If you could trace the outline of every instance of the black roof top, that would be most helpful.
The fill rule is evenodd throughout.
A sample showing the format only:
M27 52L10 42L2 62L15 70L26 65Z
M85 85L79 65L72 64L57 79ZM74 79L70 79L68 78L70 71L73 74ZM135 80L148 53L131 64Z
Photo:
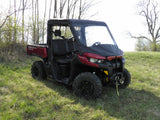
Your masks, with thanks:
M107 25L103 22L99 21L88 20L84 20L72 19L50 19L49 21L48 19L48 24L51 25L65 25L63 26L70 24L85 24L83 23L88 24L92 24L103 25Z

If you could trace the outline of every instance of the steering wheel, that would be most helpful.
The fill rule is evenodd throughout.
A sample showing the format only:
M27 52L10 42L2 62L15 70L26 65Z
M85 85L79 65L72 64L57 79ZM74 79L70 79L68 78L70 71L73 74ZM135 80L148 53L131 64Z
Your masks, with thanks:
M96 46L101 44L101 42L96 42L91 46Z

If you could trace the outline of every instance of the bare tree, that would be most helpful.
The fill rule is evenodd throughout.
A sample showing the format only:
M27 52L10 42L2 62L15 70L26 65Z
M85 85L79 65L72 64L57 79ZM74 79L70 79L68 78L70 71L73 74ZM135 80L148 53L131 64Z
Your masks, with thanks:
M8 18L12 16L14 14L23 10L24 9L18 9L18 10L11 12L13 13L9 12L7 16L6 14L6 16L3 20L3 21L0 26L1 29L5 24Z
M26 42L27 44L29 40L29 38L30 28L29 23L28 21L27 33Z
M56 18L57 16L57 0L54 0L54 13L53 18Z
M17 41L17 13L15 12L14 14L14 37L13 37L15 44ZM14 0L14 12L15 10L16 12L16 0Z
M37 37L36 42L39 43L39 28L40 30L39 25L39 0L36 0L36 2L37 8L36 6L37 10L37 17L36 24L37 22L37 27L36 34L37 32L36 36L37 35L36 39Z
M67 11L66 18L76 18L75 15L77 11L78 13L78 10L76 10L76 6L78 9L77 5L78 7L77 2L78 4L78 0L68 0L67 3Z
M2 32L0 27L0 45L2 41ZM1 22L1 18L0 16L0 20Z
M93 5L93 3L92 5L93 1L89 2L86 0L68 0L67 3L67 11L66 18L76 18L80 19L86 14L88 9Z
M62 18L64 8L67 1L68 0L60 0L60 4L59 13L60 18Z
M22 13L22 42L24 45L24 16L25 6L25 2L26 1L22 0L22 10L23 8Z
M82 0L80 0L79 9L79 14L78 19L81 19L82 9Z
M7 39L8 37L7 42L10 43L12 39L12 21L11 16L9 16L8 25L7 24L8 30L9 31L6 31L7 37ZM9 11L7 12L11 13L11 0L9 6ZM9 49L10 49L10 48L9 47Z
M32 37L33 43L35 43L36 37L36 29L35 18L34 20L35 17L34 8L35 10L34 5L34 0L32 0Z
M83 18L86 13L90 8L91 7L94 5L94 0L90 1L86 0L80 0L79 10L79 14L78 19L79 19Z
M75 0L73 4L72 15L72 20L74 18L75 14L76 7L78 0Z
M70 14L70 9L71 5L70 4L70 0L68 0L67 3L67 11L66 18L69 18Z
M45 5L44 16L42 26L42 42L44 43L45 30L45 24L46 16L47 4L47 0L45 0Z
M34 39L34 43L38 44L37 43L37 1L35 1L34 6L34 32L35 34Z
M142 8L140 12L138 13L145 18L147 27L148 28L148 32L149 36L142 35L138 36L133 36L131 35L132 38L135 38L139 40L140 39L144 39L151 43L152 49L152 51L157 51L157 43L160 42L160 22L158 17L159 15L160 10L159 12L158 9L158 3L153 0L149 0L146 2L147 1L143 1L140 7Z
M51 12L52 8L51 10L52 6L52 0L50 0L50 4L49 13L49 20L50 18Z

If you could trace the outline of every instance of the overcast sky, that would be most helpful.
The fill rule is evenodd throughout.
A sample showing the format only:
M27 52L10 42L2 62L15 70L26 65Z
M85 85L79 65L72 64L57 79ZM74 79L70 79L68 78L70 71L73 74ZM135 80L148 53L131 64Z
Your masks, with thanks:
M97 13L92 17L88 19L103 21L107 23L118 45L122 50L127 51L134 51L135 47L135 42L136 40L130 38L130 37L128 34L129 32L136 35L144 32L144 22L142 17L138 15L138 11L137 4L138 4L140 0L96 0L98 1L94 0L97 2L90 10L88 14L93 15L91 14ZM9 6L7 4L10 0L0 0L0 7L6 8L5 7L5 5ZM41 6L44 6L44 2L43 0L39 0L40 5L40 8L44 9ZM10 1L14 2L13 1L13 0Z

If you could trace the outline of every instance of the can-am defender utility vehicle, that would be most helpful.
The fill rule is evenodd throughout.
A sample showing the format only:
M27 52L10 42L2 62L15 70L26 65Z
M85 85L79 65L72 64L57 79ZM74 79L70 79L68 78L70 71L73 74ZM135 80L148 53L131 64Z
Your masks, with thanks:
M126 88L129 84L131 80L130 73L124 68L125 60L123 57L123 53L118 47L107 25L103 22L84 20L74 20L69 19L65 20L49 20L47 27L47 44L31 45L27 45L27 51L28 55L35 55L41 57L43 61L38 61L34 62L32 66L31 71L33 78L42 80L47 78L47 77L55 80L59 82L67 84L72 86L74 91L76 95L85 97L86 98L95 98L99 97L102 92L102 85L108 84L113 87L118 86L118 88Z

